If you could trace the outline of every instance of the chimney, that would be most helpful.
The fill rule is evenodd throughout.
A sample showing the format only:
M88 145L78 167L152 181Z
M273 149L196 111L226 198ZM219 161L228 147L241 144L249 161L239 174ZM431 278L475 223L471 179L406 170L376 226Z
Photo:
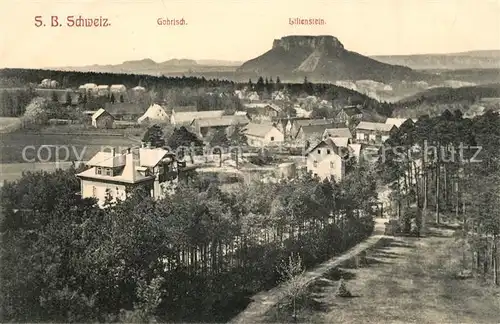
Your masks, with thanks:
M131 152L131 148L127 148L127 153L130 154Z
M149 142L146 143L146 148L150 149L151 147L151 143Z

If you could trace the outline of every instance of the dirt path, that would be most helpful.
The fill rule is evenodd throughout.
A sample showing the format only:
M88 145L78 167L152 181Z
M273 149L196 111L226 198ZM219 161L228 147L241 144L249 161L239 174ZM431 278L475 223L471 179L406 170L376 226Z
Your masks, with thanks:
M330 270L363 251L371 247L384 237L383 235L385 227L384 224L388 219L377 218L374 231L371 236L366 239L359 244L339 256L334 257L327 261L308 271L303 274L304 278L304 284L306 285L327 273ZM265 322L264 314L281 300L284 296L285 286L281 285L268 291L265 291L253 296L252 301L244 311L230 321L229 323L254 323Z
M500 288L492 286L490 282L483 282L479 279L457 280L454 276L460 268L461 256L461 246L452 236L453 230L431 231L428 237L418 239L409 237L403 238L385 237L379 244L368 251L367 262L360 268L341 266L348 288L355 298L344 298L334 297L338 284L335 279L327 276L315 282L311 286L309 299L314 301L314 307L305 306L299 313L299 321L313 323L500 323ZM279 316L272 321L280 321Z

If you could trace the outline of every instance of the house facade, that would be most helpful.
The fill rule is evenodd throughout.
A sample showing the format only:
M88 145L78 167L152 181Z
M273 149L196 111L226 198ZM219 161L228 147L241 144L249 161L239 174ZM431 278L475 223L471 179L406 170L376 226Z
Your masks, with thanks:
M96 128L112 128L115 120L113 116L103 108L101 108L95 112L91 117L92 121L92 125Z
M110 94L110 87L107 85L98 85L96 89L97 95L100 96L106 96Z
M336 115L335 120L340 123L343 123L349 126L361 120L363 116L362 112L358 106L349 106L342 108L340 112Z
M400 128L402 124L403 124L408 121L408 122L413 123L415 122L411 119L407 118L386 118L388 119L384 122L389 125L393 125L397 127L398 128Z
M322 140L324 136L326 129L330 129L338 127L340 125L333 123L326 124L310 125L301 126L298 131L294 139L294 143L297 145L304 146L314 145Z
M370 122L360 122L356 127L356 142L368 144L379 145L385 142L390 136L393 132L397 130L397 127L391 124L380 123Z
M306 169L312 176L317 177L321 180L328 178L332 178L336 181L341 181L345 176L345 160L343 157L346 153L345 149L337 147L333 141L329 138L322 141L308 150L305 156L306 158Z
M96 198L99 206L102 207L107 198L111 198L111 202L115 202L118 200L125 200L129 192L135 188L139 187L143 187L150 192L151 196L156 199L164 197L169 184L175 183L178 178L178 170L175 155L161 148L155 148L143 147L139 149L139 156L137 160L130 148L125 153L105 152L99 152L90 160L86 163L88 169L76 175L80 180L82 198Z
M245 134L247 138L248 145L256 147L260 147L278 145L282 144L284 141L284 135L274 124L270 123L249 123L245 128Z
M203 138L219 129L226 129L231 126L241 125L245 125L249 123L249 119L245 116L240 116L231 115L227 116L224 116L212 118L208 118L196 119L190 125L195 134L202 138Z
M122 84L113 84L115 85L111 85L110 88L109 87L111 93L118 94L122 94L126 92L127 90L126 86Z
M252 103L246 104L244 106L250 118L253 120L269 121L278 118L279 114L282 110L282 108L275 104L271 103Z
M321 119L299 118L290 118L287 123L285 127L286 132L290 138L294 140L297 136L301 127L305 126L322 125L330 125L334 123L334 121L330 119ZM325 129L327 128L329 127L325 127Z

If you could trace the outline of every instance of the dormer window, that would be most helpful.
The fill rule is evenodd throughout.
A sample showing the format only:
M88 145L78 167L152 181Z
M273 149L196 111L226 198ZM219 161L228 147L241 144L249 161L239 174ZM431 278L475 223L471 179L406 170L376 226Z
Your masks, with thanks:
M112 169L110 168L106 168L105 171L105 175L108 176L112 176Z
M101 167L97 167L96 170L96 174L101 175L102 173L102 168Z

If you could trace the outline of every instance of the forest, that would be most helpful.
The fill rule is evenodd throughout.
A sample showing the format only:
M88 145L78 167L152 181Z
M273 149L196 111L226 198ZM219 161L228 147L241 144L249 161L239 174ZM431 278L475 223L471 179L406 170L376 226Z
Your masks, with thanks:
M276 79L259 77L255 80L250 80L245 83L235 83L231 81L215 79L208 80L203 77L172 77L143 75L64 71L17 69L0 69L0 87L4 90L0 92L0 108L1 116L20 116L29 99L36 95L35 87L44 79L52 79L58 81L61 86L57 89L52 89L65 95L65 91L73 91L81 85L86 83L107 84L123 84L129 89L139 85L145 87L148 92L148 102L159 102L166 101L170 106L183 105L199 105L201 110L212 109L223 109L216 104L207 102L217 100L208 96L211 94L223 94L232 101L234 90L246 89L257 92L262 99L270 99L273 91L285 91L293 101L296 97L313 95L330 102L337 100L341 104L359 104L384 116L390 116L393 109L392 104L378 101L356 91L329 84L311 83L305 77L303 83L282 83L278 75ZM125 101L130 101L132 96L126 96ZM238 108L239 104L228 103ZM47 91L48 96L54 96L51 92Z
M395 134L390 137L381 150L387 153L382 155L378 167L380 178L393 189L391 198L395 204L395 213L400 222L398 230L407 233L412 231L412 222L416 224L418 233L424 228L423 223L426 219L434 218L434 223L438 225L444 220L454 219L460 222L461 228L457 233L457 239L463 243L463 269L477 273L485 278L490 278L496 285L500 285L498 274L500 257L498 249L500 230L500 163L500 116L496 113L489 111L483 115L472 119L463 118L462 113L458 110L454 112L446 111L441 115L431 118L427 116L422 117L414 124L410 120L404 123ZM394 147L400 148L400 152L395 152Z
M49 173L26 173L20 180L5 184L0 193L2 211L0 258L0 300L2 321L31 322L45 321L62 322L195 322L225 322L247 305L252 294L274 286L281 280L275 267L293 253L300 253L305 267L310 267L348 249L369 235L373 231L372 204L376 198L374 174L361 165L340 183L327 181L320 183L308 176L275 184L255 182L230 192L221 191L216 180L195 175L179 185L175 193L162 200L153 200L141 190L132 191L126 200L114 204L109 203L105 209L96 208L94 199L81 199L78 194L80 186L74 169Z

